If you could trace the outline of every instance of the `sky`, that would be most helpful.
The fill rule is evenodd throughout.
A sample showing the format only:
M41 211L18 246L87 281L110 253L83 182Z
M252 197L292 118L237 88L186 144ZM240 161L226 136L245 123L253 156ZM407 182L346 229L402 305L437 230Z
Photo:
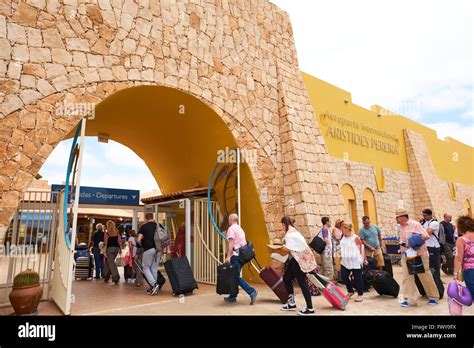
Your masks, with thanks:
M449 136L474 147L474 52L473 41L474 23L473 19L474 1L406 0L330 0L270 0L290 15L301 70L350 92L354 103L368 108L375 103L437 130L439 139ZM138 189L145 192L157 189L157 185L146 165L134 152L122 145L112 141L107 144L98 143L96 138L87 138L85 148L82 185ZM65 141L58 145L39 172L51 184L64 182L70 141Z

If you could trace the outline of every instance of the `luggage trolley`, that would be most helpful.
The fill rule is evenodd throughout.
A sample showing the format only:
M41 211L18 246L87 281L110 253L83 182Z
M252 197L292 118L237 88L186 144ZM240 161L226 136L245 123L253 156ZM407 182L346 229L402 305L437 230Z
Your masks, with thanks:
M399 238L395 235L391 235L393 236L387 236L382 238L383 241L385 245L387 253L391 258L392 262L392 264L400 264L401 260L401 255L397 252L400 248L399 242Z

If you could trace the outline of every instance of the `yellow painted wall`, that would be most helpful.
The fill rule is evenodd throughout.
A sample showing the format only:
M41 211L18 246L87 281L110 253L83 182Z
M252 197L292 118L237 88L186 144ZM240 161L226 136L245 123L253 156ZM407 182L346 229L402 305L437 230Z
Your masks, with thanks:
M97 106L95 119L87 121L86 136L96 136L101 133L109 135L111 139L128 147L144 160L164 194L195 187L207 187L211 172L217 160L218 150L235 147L236 143L232 134L220 117L208 106L193 96L172 88L156 86L140 86L119 91L107 98ZM242 169L241 187L242 197L242 226L255 246L257 255L265 262L269 257L266 246L269 240L261 204L253 178L248 166L244 165ZM115 167L106 169L112 174L121 170L119 162ZM180 113L184 106L184 114ZM123 186L128 186L124 181Z
M312 76L302 73L313 107L330 155L339 158L369 164L375 167L379 188L383 188L383 179L381 173L381 168L386 168L408 172L408 168L403 131L405 129L411 129L423 135L429 149L438 177L453 182L474 185L474 148L450 138L443 140L438 139L435 131L405 117L398 115L394 115L378 106L374 106L369 110L352 103L350 93ZM367 138L368 142L363 145L343 140L334 137L335 127ZM376 150L377 144L372 142L382 141L388 145L398 146L398 153ZM362 129L362 126L390 134L388 138ZM345 125L341 125L338 121L332 119L336 118L344 118Z

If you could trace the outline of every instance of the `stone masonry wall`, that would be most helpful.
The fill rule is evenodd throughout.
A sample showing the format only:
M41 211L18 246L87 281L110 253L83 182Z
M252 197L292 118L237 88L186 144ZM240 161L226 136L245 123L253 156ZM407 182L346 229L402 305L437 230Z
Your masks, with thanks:
M357 212L359 223L364 213L362 199L364 189L369 188L375 195L378 224L384 234L391 235L396 231L395 211L401 205L407 210L411 218L417 220L421 218L421 211L426 208L432 208L436 218L442 221L444 212L451 213L454 221L459 216L467 213L465 206L467 200L472 204L474 197L474 187L463 184L455 183L457 194L455 201L451 195L448 181L438 178L430 157L428 149L422 136L408 129L405 134L407 141L407 151L410 173L401 172L384 168L385 191L381 192L377 190L374 168L370 165L333 158L336 168L334 175L336 181L340 187L344 184L348 184L353 187L356 197Z
M339 186L346 184L351 185L355 192L356 198L357 215L359 220L359 226L362 226L361 219L364 214L363 205L363 193L366 188L370 189L374 194L376 203L377 223L381 229L383 234L390 235L396 232L395 212L402 200L403 207L409 211L410 215L414 216L415 212L413 202L412 187L409 173L400 172L388 169L384 169L385 186L385 191L381 192L377 190L375 174L374 168L370 165L333 158L337 165L335 176Z
M300 73L288 15L266 0L36 0L16 1L0 1L0 236L5 230L22 194L58 142L62 140L78 122L78 117L66 117L55 112L58 103L98 103L118 90L141 85L160 85L179 89L207 103L226 123L242 149L256 149L258 154L257 165L251 169L258 190L268 190L268 202L262 204L270 237L276 235L281 228L278 222L283 212L294 215L307 238L314 233L321 215L337 216L345 213L342 197L331 175L333 171Z
M472 204L474 196L474 187L455 183L457 194L456 200L452 199L448 181L440 179L437 175L433 164L425 141L422 135L410 130L405 130L405 137L407 145L407 156L411 178L413 189L414 203L417 216L421 216L421 212L424 208L428 208L432 209L437 219L442 220L444 212L450 212L454 218L466 212L462 204L468 199Z

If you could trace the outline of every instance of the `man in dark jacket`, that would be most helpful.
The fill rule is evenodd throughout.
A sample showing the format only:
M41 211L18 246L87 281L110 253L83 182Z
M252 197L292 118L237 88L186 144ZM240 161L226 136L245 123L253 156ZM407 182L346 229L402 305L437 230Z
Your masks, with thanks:
M445 212L444 216L444 220L440 222L440 223L444 229L445 241L442 245L443 252L446 258L446 260L442 267L443 271L448 275L452 275L454 271L454 254L453 252L455 244L455 226L451 223L452 219L451 215Z
M100 222L96 226L96 230L92 236L91 241L89 247L92 247L92 252L94 256L94 260L96 273L95 279L99 279L103 277L104 271L104 255L101 251L101 241L103 245L105 232L103 230L103 226Z

